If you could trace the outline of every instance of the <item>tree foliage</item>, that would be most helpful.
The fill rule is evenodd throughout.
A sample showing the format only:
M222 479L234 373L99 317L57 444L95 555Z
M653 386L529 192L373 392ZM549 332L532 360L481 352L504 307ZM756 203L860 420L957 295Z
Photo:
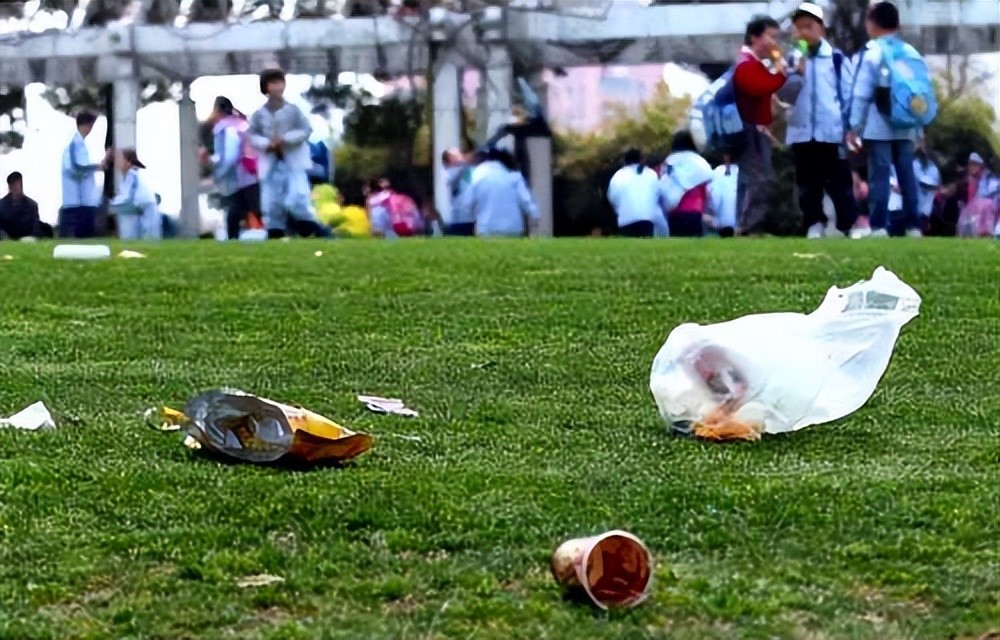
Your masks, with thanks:
M556 135L556 145L559 152L556 162L556 173L569 179L580 180L616 165L623 150L630 146L638 146L650 157L665 158L674 132L684 123L690 100L673 97L666 83L660 82L652 98L640 106L638 110L630 110L622 105L613 105L611 114L605 120L598 131L586 133L563 132Z
M835 46L851 54L862 49L869 39L865 26L865 20L870 0L834 0L831 4L827 21L828 37Z
M24 90L20 88L0 87L0 152L15 148L20 148L23 142L23 132L26 127L24 108L25 102Z
M959 167L964 165L970 153L975 152L994 162L1000 153L996 115L994 109L979 97L970 95L951 97L946 96L939 90L939 111L935 122L926 131L927 145L941 164L942 176L945 181L953 180L957 174Z
M575 132L558 132L554 138L557 216L562 228L578 233L589 233L593 228L610 228L612 215L606 198L606 186L612 174L620 165L621 154L626 147L635 146L643 150L649 159L660 160L667 155L674 132L685 123L689 100L673 96L666 84L661 82L657 87L653 97L634 111L619 105L615 106L598 131L585 133Z

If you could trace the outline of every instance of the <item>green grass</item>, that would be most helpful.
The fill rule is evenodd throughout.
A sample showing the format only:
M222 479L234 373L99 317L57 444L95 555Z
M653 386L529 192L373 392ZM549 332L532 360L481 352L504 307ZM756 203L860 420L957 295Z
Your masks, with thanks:
M265 246L171 243L142 248L150 258L90 263L52 261L50 245L0 244L0 302L0 410L10 413L43 398L57 415L59 430L35 433L0 430L0 638L285 638L500 639L669 638L973 638L998 625L998 506L998 252L996 244L975 242L632 242L579 240L555 242L273 243ZM812 311L831 284L846 285L868 276L879 263L894 270L925 298L921 316L903 330L890 369L869 405L843 421L748 445L720 446L670 438L647 389L650 362L670 329L681 321L713 322L764 310ZM297 403L379 436L374 451L345 468L304 471L221 464L187 452L179 436L145 428L140 413L158 402L180 406L198 390L225 385ZM654 595L633 611L605 614L563 599L548 573L549 553L564 538L625 528L645 539L657 558ZM422 413L414 420L368 414L354 399L359 392L400 396ZM237 580L260 572L283 576L284 584L240 590Z

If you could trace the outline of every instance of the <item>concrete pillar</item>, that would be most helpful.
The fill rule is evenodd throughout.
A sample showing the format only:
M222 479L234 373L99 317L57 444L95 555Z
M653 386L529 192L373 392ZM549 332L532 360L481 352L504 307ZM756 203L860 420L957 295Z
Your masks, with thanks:
M140 83L137 77L128 77L113 81L113 95L114 109L113 122L115 146L120 149L129 148L135 148L136 142L136 116L139 106Z
M538 237L553 237L553 181L552 158L552 141L550 137L531 136L526 139L527 152L530 159L530 168L529 183L539 211L539 219L537 231Z
M481 76L479 93L477 101L477 142L482 145L492 135L503 127L509 124L511 119L513 72L511 60L507 49L501 45L488 45L488 61L485 75ZM498 143L506 148L512 148L509 138Z
M199 196L201 179L198 160L199 140L199 125L194 102L190 96L190 83L185 82L183 86L183 95L179 103L179 128L181 191L180 236L196 239L200 233L200 209Z
M546 115L549 113L549 85L545 78L545 74L544 69L540 69L531 73L527 80L532 89L536 92Z
M437 210L446 224L451 222L451 194L447 184L447 174L441 162L442 155L447 149L460 146L461 140L461 104L459 68L451 58L445 58L436 68L433 86L433 125L432 129L433 147L433 165L435 204Z
M136 148L136 120L139 107L140 83L138 74L133 72L131 63L126 63L122 70L123 76L112 82L112 120L109 124L113 132L114 147L117 149ZM120 187L123 177L118 171L114 171L116 189Z

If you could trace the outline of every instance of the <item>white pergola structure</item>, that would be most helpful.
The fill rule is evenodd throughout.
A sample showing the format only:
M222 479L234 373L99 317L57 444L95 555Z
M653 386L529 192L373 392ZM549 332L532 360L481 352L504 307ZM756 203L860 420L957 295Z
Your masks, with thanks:
M182 227L186 235L198 234L198 124L187 86L201 76L255 73L274 63L291 73L334 74L344 71L398 75L432 75L434 158L461 141L459 70L471 66L484 70L479 107L480 139L509 122L515 66L530 74L545 68L603 64L632 64L674 61L715 64L730 60L741 41L746 22L757 13L784 19L800 1L647 3L641 0L479 0L476 11L458 13L437 6L422 17L306 18L252 22L225 20L176 26L145 24L140 20L119 20L102 26L0 36L0 84L23 86L32 82L68 84L86 80L113 83L114 136L119 146L134 146L141 79L164 78L183 83L185 90L180 104L182 175ZM900 6L904 24L928 52L934 49L936 29L962 27L962 39L975 41L970 50L995 50L1000 11L997 0L905 0ZM551 173L531 172L542 215L541 234L552 234ZM447 220L451 208L443 172L435 161L435 196L438 209ZM179 0L141 0L143 11L158 2ZM295 0L281 0L293 9L281 13L295 16Z

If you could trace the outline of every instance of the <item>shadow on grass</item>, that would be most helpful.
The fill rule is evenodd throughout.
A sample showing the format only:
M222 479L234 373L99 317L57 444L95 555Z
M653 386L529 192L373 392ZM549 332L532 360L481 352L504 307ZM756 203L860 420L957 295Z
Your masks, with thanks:
M280 459L270 462L254 462L241 460L221 453L202 449L190 452L188 459L203 462L212 462L233 467L256 467L281 470L297 473L308 473L331 469L345 469L357 466L356 459L342 462L332 461L309 462L296 460L284 460Z

